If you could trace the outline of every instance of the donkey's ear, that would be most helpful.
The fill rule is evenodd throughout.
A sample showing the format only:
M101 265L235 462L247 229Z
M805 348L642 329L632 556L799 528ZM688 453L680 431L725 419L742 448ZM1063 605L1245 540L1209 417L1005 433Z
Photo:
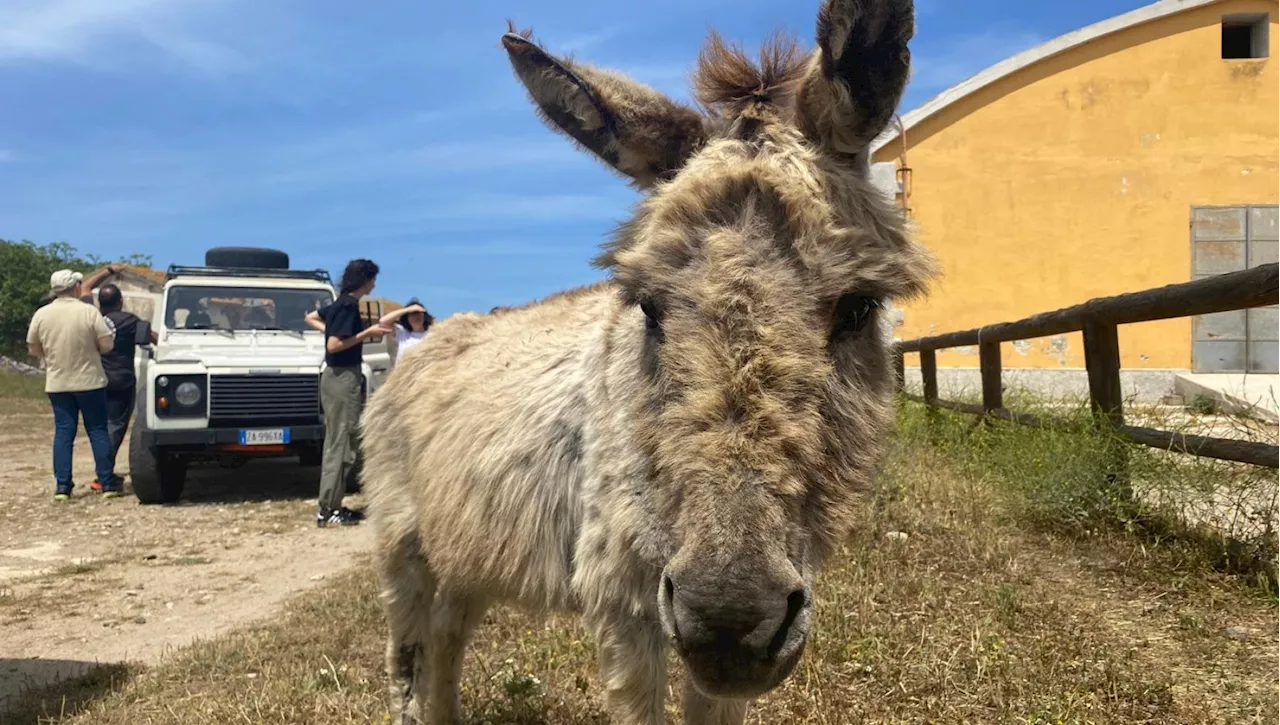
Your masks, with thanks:
M705 142L707 134L704 117L692 109L674 102L655 90L617 74L552 56L533 43L526 33L507 32L501 39L516 73L527 89L545 123L568 136L643 188L671 175Z
M858 154L886 127L903 94L910 68L910 53L908 43L914 34L914 9L912 0L825 0L819 12L817 22L817 50L812 57L797 97L797 120L805 134L816 144L837 154Z

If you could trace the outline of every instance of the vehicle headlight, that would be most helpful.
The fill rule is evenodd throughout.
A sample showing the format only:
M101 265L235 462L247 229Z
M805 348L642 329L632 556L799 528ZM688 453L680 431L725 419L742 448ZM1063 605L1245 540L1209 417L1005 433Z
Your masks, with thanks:
M156 382L159 387L167 387L169 384L169 380L167 376L161 376L157 378Z
M200 402L202 394L199 386L193 382L183 382L177 386L174 393L174 397L177 403L184 407L192 407L196 405Z

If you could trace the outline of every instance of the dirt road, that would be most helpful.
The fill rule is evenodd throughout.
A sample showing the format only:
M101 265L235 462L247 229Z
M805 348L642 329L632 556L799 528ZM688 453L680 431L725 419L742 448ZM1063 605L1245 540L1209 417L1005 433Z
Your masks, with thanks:
M282 601L303 588L323 586L330 575L351 565L371 542L368 526L317 529L313 521L319 469L300 467L294 459L254 462L234 470L205 466L191 469L182 503L172 506L141 506L133 496L104 500L88 489L93 478L91 453L82 428L75 447L75 496L67 503L54 503L50 469L52 422L46 403L0 399L0 444L7 453L6 465L0 467L0 632L0 713L14 693L82 672L96 663L135 661L154 664L169 650L251 620L271 616ZM127 474L127 455L122 450L116 470ZM347 505L361 506L356 496Z

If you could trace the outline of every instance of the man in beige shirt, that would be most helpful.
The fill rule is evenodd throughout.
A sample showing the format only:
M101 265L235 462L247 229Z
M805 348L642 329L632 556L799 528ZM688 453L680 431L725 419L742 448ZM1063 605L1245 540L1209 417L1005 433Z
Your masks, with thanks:
M56 483L55 500L64 501L70 497L74 484L72 478L73 447L81 416L91 444L98 478L105 498L121 495L122 484L114 472L111 441L107 429L107 380L100 355L113 349L114 335L106 320L94 306L83 301L83 275L69 270L59 270L51 275L50 290L55 296L53 301L37 310L30 323L27 339L30 355L44 359L46 370L45 389L53 408L55 423L53 450L53 469Z

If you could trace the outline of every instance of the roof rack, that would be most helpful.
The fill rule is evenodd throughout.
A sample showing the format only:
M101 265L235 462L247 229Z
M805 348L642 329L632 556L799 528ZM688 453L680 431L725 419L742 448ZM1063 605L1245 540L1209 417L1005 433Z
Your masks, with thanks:
M333 284L328 271L321 269L312 270L267 268L235 267L214 267L170 265L166 275L166 281L180 276L187 277L224 277L298 279L313 280Z

